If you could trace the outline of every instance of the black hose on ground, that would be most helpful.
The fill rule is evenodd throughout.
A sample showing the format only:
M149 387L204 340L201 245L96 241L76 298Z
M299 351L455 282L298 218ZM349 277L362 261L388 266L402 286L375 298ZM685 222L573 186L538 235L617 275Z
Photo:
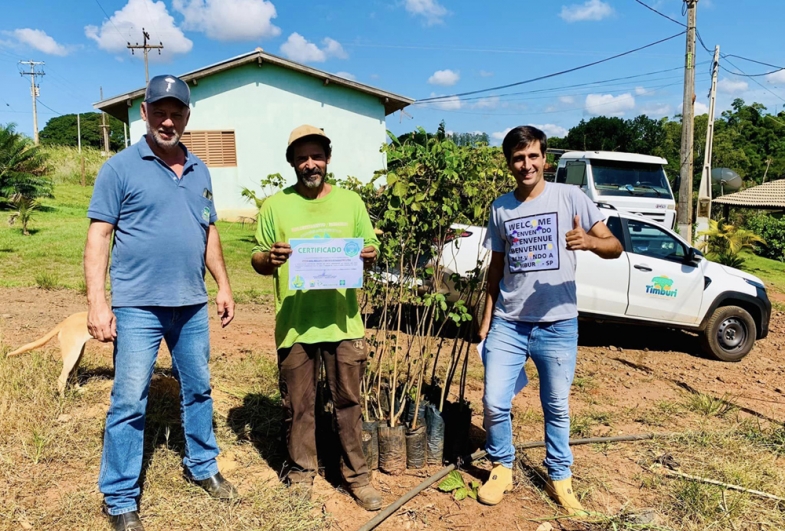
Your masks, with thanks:
M358 529L358 531L371 531L387 519L406 503L422 491L449 474L453 470L465 464L481 459L488 454L483 450L478 451L457 461L458 462L445 467L416 486L384 509L374 518ZM652 434L639 434L632 435L575 439L569 441L570 446L602 443L623 442L629 442L654 439L656 437L671 437L675 434L658 435ZM537 442L529 442L516 445L516 449L521 450L546 446L542 440Z

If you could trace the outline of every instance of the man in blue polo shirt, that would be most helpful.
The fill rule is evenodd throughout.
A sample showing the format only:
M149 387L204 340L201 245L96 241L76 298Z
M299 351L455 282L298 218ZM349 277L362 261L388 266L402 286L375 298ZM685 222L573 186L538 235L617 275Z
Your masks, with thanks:
M172 370L180 385L182 421L185 438L185 455L183 463L187 476L217 499L236 499L236 489L220 475L215 459L219 452L213 430L213 410L208 363L210 351L205 267L218 283L217 307L222 326L228 326L234 315L234 303L220 244L209 172L204 163L191 153L179 141L189 119L190 90L185 82L173 76L158 76L149 81L140 115L147 125L147 134L137 143L108 160L100 170L88 212L90 222L84 256L88 304L88 328L92 337L105 342L114 341L115 378L106 423L99 487L104 496L105 510L116 530L143 531L138 514L146 406L151 377L161 341L165 340L172 356ZM105 282L112 233L114 237L111 255L111 308L106 299Z

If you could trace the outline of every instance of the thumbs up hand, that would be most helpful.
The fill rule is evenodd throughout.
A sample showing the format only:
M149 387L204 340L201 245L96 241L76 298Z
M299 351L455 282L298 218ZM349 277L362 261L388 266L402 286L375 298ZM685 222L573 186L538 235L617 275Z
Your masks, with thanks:
M590 250L590 236L586 233L581 224L580 218L577 214L573 220L573 229L566 233L566 244L568 250Z

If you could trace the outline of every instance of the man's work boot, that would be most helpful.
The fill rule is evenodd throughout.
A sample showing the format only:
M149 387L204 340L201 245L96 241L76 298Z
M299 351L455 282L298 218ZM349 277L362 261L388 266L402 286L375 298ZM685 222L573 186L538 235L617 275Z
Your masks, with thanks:
M565 510L576 516L585 516L589 513L584 510L581 504L575 496L573 491L571 478L567 478L562 480L548 480L546 484L546 491L553 500Z
M235 500L239 498L239 496L234 486L222 476L220 472L211 477L203 480L194 480L195 483L201 487L213 498L221 500Z
M487 505L495 505L501 502L505 493L513 489L512 473L512 469L504 466L500 463L495 463L488 479L480 488L478 492L478 501Z
M107 515L115 531L145 531L141 522L137 510L116 515Z
M366 485L358 487L350 487L349 490L352 495L361 507L368 511L377 511L381 509L383 504L382 495L375 488L370 485Z

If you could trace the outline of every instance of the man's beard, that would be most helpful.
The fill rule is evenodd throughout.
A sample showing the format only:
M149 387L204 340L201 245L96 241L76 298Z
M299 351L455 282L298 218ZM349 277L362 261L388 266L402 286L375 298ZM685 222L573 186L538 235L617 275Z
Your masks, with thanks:
M177 131L173 129L171 133L174 137L170 140L165 140L160 137L160 132L157 130L154 131L148 123L147 126L147 130L148 134L153 140L157 146L163 149L170 149L178 145L180 140L181 135ZM170 131L166 131L167 134L170 134Z
M309 171L297 172L298 182L307 188L312 189L320 187L323 182L324 176L323 172L318 168Z

